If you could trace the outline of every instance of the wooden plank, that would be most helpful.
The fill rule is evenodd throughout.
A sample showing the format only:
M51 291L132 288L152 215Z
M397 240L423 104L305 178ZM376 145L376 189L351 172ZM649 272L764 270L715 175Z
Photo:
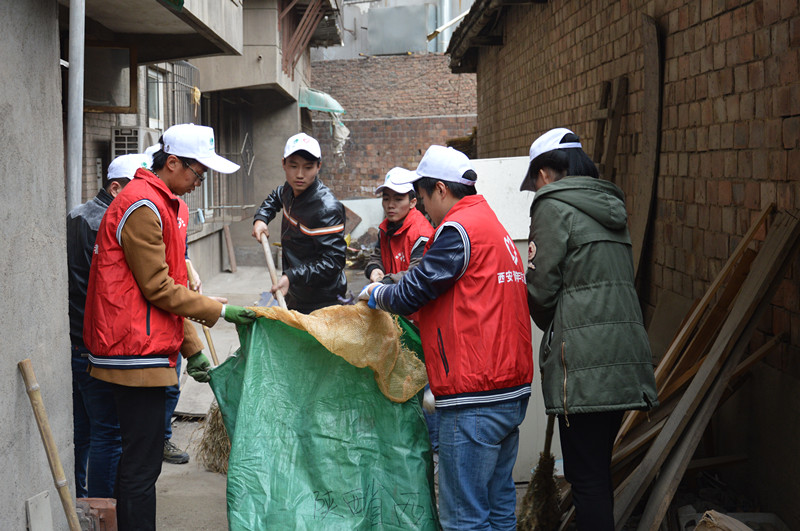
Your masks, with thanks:
M743 282L749 272L753 261L757 253L751 249L747 249L731 275L717 301L707 317L689 344L664 383L664 387L668 387L678 376L688 369L702 357L715 338L721 325L729 311L731 305L736 297Z
M767 308L775 292L782 281L783 273L789 261L787 256L783 265L772 279L767 294L762 298L733 350L696 413L690 425L660 471L659 476L653 487L636 531L657 531L684 475L687 467L722 397L742 355L746 350L752 334L757 327L760 317Z
M611 83L606 81L602 83L601 90L601 96L599 102L597 113L605 113L604 117L596 119L594 141L594 148L592 154L592 160L598 165L602 160L602 156L604 148L605 123L610 112L609 105L609 99L611 91Z
M763 359L766 355L770 353L782 342L788 340L788 334L784 333L773 337L737 366L731 379L734 380L739 378L748 371L757 363Z
M770 230L736 301L705 361L663 428L650 447L642 462L628 479L627 486L615 500L615 523L618 530L628 520L634 508L678 441L687 425L702 402L713 383L720 366L734 349L742 336L743 327L748 330L756 321L753 317L764 303L766 296L770 296L778 274L782 272L796 246L798 237L798 211L778 214L774 225Z
M614 80L612 105L610 106L612 115L609 121L609 129L608 134L605 139L604 151L601 166L601 177L605 179L613 182L615 175L615 161L618 144L619 131L621 126L621 121L624 111L628 82L627 77L621 76Z
M689 317L686 324L681 330L675 340L666 353L655 371L656 389L663 388L666 378L682 352L685 346L692 336L702 316L719 289L726 280L752 241L755 235L767 219L774 209L774 202L763 209L755 223L742 238L740 242ZM615 447L636 422L642 413L638 411L633 411L624 419L615 443Z
M642 113L642 146L638 161L638 174L635 180L635 185L631 217L629 221L634 263L634 276L638 276L639 268L650 227L652 205L655 198L656 183L660 150L662 75L662 58L661 43L656 22L652 17L641 14L641 34L644 59Z
M739 463L748 460L748 454L737 454L735 455L729 455L706 458L694 459L690 461L687 467L687 471L693 471L716 468L727 465Z
M224 224L223 227L223 231L227 255L228 257L230 272L234 274L237 270L237 265L236 261L234 248L230 231L230 228L228 224Z

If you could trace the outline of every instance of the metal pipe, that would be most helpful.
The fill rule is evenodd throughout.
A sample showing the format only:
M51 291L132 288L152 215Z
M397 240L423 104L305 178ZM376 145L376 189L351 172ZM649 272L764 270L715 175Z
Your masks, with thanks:
M68 212L77 206L82 202L82 169L84 76L85 7L85 0L70 0L69 29L69 54L67 128L67 152L66 207Z

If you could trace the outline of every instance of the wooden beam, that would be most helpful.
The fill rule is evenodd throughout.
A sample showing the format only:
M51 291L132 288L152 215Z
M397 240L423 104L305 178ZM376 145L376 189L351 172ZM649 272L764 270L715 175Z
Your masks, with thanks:
M661 471L661 477L669 477L661 469L689 423L699 409L710 417L708 409L712 412L743 351L760 315L767 306L772 295L782 279L782 275L797 246L800 233L799 211L781 212L770 230L735 303L718 336L697 374L640 464L628 479L626 487L615 500L615 526L620 530L654 478ZM639 529L646 529L653 518L647 520L643 518ZM668 497L653 493L651 499L656 500ZM724 383L719 390L715 385L715 381ZM696 437L692 432L691 439Z
M774 202L763 209L756 221L742 238L739 244L690 315L685 325L678 334L675 340L665 354L655 371L656 389L662 389L671 370L691 338L698 324L717 292L731 273L760 229L774 209ZM625 417L616 439L615 447L619 445L620 441L636 422L641 414L641 411L633 411Z
M634 261L634 275L637 277L651 222L651 212L655 196L660 148L662 76L661 41L655 19L642 13L641 18L641 30L644 61L643 77L642 124L642 148L638 158L638 170L633 195L632 213L629 221Z

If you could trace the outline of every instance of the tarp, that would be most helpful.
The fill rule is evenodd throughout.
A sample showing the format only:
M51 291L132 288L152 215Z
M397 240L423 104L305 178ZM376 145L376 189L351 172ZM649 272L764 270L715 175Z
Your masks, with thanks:
M406 357L419 361L401 344L399 326L384 312L369 310L364 304L319 310L309 316L278 309L264 309L258 313L271 316L239 329L241 349L210 373L212 385L231 441L227 494L229 528L233 531L271 529L437 529L430 442L418 397L418 365ZM355 366L339 355L360 334ZM395 336L389 347L383 347L387 318ZM390 401L385 393L401 396L404 388L409 397L406 401ZM372 359L378 350L387 352L386 361Z
M305 87L301 87L298 99L298 106L307 108L311 110L344 114L345 110L338 101L328 94L322 91Z

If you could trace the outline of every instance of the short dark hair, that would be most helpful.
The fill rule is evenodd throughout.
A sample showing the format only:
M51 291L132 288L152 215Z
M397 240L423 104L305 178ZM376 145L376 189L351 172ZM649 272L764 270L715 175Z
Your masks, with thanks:
M432 194L437 182L442 182L458 200L467 196L476 195L476 190L474 185L469 185L441 180L431 177L423 177L414 182L414 189L418 194L420 189L425 190L428 195ZM477 174L472 170L467 170L462 177L472 181L477 181Z
M316 157L309 152L305 150L299 150L290 154L289 156L294 155L299 155L304 159L308 161L315 162L321 162L321 157ZM287 158L289 157L286 157L283 159Z
M151 167L150 170L156 172L164 167L168 158L170 155L163 150L164 140L163 142L163 136L160 137L158 142L163 148L153 154ZM189 165L199 162L195 159L176 155L184 164Z
M123 186L124 186L133 179L129 178L122 178L108 179L107 176L104 180L103 184L103 188L107 191L112 182L118 182Z
M552 150L544 153L535 158L529 165L529 171L532 176L536 174L541 169L547 167L559 173L565 172L565 176L587 176L595 178L599 178L599 172L595 164L585 152L580 148L567 148ZM562 138L560 143L565 143L580 142L578 136L572 133L567 133Z
M416 194L414 190L413 189L408 192L403 194L398 193L398 195L407 195L409 199L409 200L416 199ZM382 192L381 195L382 197Z

